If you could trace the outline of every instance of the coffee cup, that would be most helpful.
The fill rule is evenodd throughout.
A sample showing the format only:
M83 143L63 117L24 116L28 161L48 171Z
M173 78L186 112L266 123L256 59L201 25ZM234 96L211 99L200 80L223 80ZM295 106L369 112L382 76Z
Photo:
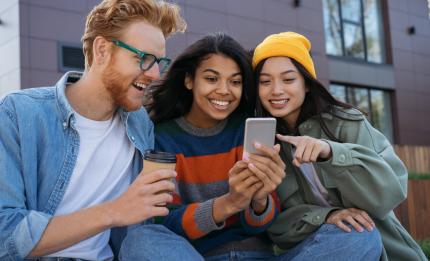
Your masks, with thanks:
M144 152L143 160L144 158L143 167L143 172L146 173L152 172L156 170L165 169L175 170L176 164L176 155L172 153L165 152L152 150L148 150Z
M158 170L164 169L175 170L176 164L176 155L172 153L165 152L152 150L148 150L144 152L143 161L143 173L149 173ZM170 180L175 183L175 187L176 187L176 183L175 179ZM166 206L165 204L159 205L162 206Z

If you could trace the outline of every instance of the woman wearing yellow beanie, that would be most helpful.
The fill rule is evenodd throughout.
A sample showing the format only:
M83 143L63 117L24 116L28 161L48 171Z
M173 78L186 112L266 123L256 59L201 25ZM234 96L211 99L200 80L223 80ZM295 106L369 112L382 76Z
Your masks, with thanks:
M388 141L380 132L373 128L362 113L350 105L336 100L323 86L318 80L310 53L311 43L305 36L292 32L285 32L269 36L255 48L253 59L253 64L258 88L257 113L261 116L272 116L277 118L277 138L282 146L281 155L286 165L286 177L277 190L281 205L281 212L275 222L267 231L281 254L279 260L427 260L419 247L398 221L392 210L407 197L407 171Z

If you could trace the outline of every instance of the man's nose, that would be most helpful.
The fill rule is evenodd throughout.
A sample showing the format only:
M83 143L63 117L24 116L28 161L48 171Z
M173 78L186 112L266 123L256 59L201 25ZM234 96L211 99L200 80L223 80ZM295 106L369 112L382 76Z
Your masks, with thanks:
M160 73L159 66L157 62L155 62L149 69L143 72L143 73L146 77L151 79L152 80L158 80L160 77Z

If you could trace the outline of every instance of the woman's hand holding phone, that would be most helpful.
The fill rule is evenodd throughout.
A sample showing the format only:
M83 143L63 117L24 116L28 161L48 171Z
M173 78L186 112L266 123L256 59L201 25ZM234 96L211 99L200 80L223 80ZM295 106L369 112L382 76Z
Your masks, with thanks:
M229 193L231 200L238 210L242 210L248 207L251 201L253 196L257 191L263 187L263 183L256 177L253 174L247 167L247 163L239 160L229 172Z
M243 161L237 161L229 172L229 192L215 199L213 210L213 215L215 223L220 223L229 217L247 208L248 208L255 193L263 187L263 183L248 169L248 163Z
M267 198L269 194L276 190L278 186L282 181L285 176L285 165L279 155L280 148L279 144L274 145L272 149L262 144L255 142L254 145L256 149L260 155L254 154L249 155L248 163L248 167L251 172L263 183L263 187L258 190L253 197L252 205L255 212L259 213L263 212L266 207L267 203Z

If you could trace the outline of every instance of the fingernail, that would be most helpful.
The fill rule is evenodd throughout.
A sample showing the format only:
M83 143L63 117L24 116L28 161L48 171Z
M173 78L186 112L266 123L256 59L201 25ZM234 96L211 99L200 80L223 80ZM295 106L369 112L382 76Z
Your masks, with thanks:
M243 161L249 162L247 161L249 161L249 153L248 152L244 152L243 157Z
M256 148L260 148L261 146L262 145L258 142L255 142L254 144Z

